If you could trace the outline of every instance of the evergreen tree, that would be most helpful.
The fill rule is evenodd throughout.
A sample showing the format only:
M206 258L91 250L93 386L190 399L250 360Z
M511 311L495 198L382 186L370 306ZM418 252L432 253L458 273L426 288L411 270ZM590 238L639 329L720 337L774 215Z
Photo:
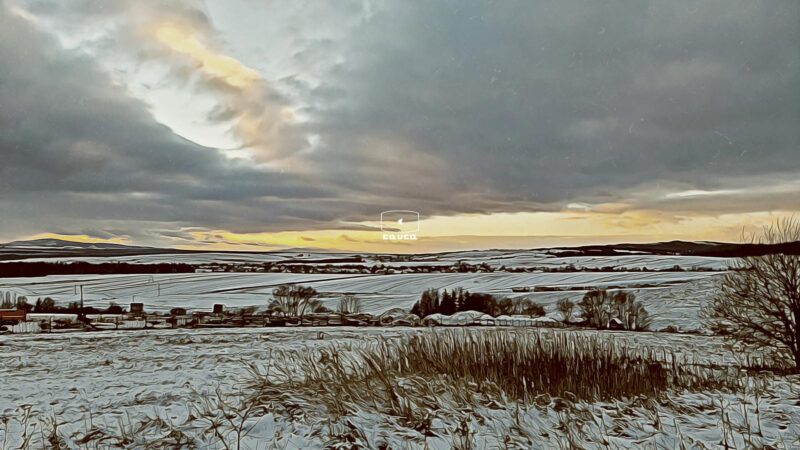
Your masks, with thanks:
M456 311L456 305L454 297L456 295L455 291L451 294L445 289L442 295L442 298L439 310L441 314L450 315L454 314Z

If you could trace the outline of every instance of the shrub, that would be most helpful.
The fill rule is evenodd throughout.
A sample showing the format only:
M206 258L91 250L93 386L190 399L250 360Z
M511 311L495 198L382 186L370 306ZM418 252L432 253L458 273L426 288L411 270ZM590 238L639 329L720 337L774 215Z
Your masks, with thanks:
M514 305L514 313L516 314L529 316L534 317L540 317L546 314L544 307L528 299L524 299L517 301Z
M0 292L0 309L17 309L24 310L29 313L34 307L28 303L27 297L23 296L19 296L14 292L4 291L6 292Z
M612 295L606 290L594 290L586 293L579 304L582 316L588 326L600 329L608 329L612 327L612 320L617 319L620 326L626 330L638 331L647 330L653 321L641 302L635 301L635 296L632 292L617 291Z
M563 321L568 323L571 321L572 315L575 305L572 301L567 298L563 298L558 301L556 307L559 312L563 316Z
M353 314L362 312L361 300L357 297L350 295L346 295L339 298L339 301L337 307L337 312L341 314Z
M43 299L39 298L36 302L33 311L37 313L44 313L55 312L57 307L54 300L50 297L46 297Z
M126 312L125 308L121 307L121 306L114 302L110 302L108 307L105 312L109 314L123 314Z

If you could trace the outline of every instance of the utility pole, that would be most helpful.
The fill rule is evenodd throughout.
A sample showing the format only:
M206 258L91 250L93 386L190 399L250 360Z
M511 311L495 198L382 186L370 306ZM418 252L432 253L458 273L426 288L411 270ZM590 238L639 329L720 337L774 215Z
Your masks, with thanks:
M81 322L85 321L84 301L83 294L83 285L79 285L80 291L80 306L79 310L78 317Z

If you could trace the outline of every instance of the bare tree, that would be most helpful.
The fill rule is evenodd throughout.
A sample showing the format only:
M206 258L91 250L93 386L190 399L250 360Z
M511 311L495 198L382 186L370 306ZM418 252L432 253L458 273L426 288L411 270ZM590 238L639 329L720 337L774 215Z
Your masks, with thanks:
M702 311L702 319L712 329L725 334L749 346L759 348L770 356L790 363L800 370L800 274L800 255L774 253L761 256L743 257L734 269L723 277L719 292ZM782 220L749 239L753 244L775 244L800 241L800 222L795 218Z
M531 317L543 317L546 313L545 308L529 299L522 299L513 301L513 314L523 315Z
M351 295L345 295L339 298L339 302L337 307L337 311L341 314L349 314L360 313L362 309L361 305L361 301L358 297Z
M283 314L288 317L298 317L302 318L307 312L314 312L322 306L319 301L313 298L317 295L317 291L311 287L296 285L281 285L272 291L273 299L269 306L272 310Z
M596 328L605 329L610 328L611 319L614 317L614 311L611 303L611 299L607 290L594 290L586 293L579 304L581 311L581 315L585 320L587 325Z
M612 321L625 330L638 331L647 330L651 324L652 319L642 304L635 300L635 296L632 292L619 291L612 293L604 289L587 292L578 305L581 311L581 315L585 320L586 325L600 329L612 328Z
M642 303L635 300L635 296L632 292L622 291L618 291L613 295L612 300L616 310L616 316L620 321L623 328L627 330L638 331L646 330L650 327L652 320Z
M562 316L564 322L570 322L572 317L573 312L575 305L572 301L567 298L563 298L558 301L556 306L558 311Z

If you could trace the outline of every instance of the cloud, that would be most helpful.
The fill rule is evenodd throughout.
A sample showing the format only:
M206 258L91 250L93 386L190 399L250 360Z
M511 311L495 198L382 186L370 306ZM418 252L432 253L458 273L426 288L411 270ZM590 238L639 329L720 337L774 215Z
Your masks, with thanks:
M666 194L665 197L667 199L672 199L689 198L698 197L721 196L728 196L738 194L742 192L741 190L729 189L723 189L721 190L715 190L711 191L703 190L690 190Z
M776 174L798 174L800 75L798 55L800 5L782 2L774 7L744 3L641 2L634 5L616 2L602 7L592 2L543 2L496 5L469 1L457 4L429 2L420 5L397 1L383 6L358 31L350 43L348 61L334 74L329 91L337 93L338 109L319 117L328 133L322 136L330 150L354 156L365 136L390 135L404 147L385 149L371 144L376 153L393 151L412 161L436 160L433 190L457 209L469 210L471 206L448 194L466 191L477 210L503 209L514 202L537 203L594 201L605 190L612 201L656 179L714 191L718 176L760 176L762 183ZM425 190L432 177L410 164L385 164L393 169L391 188L406 193ZM358 165L362 174L370 166Z
M124 236L147 243L197 239L196 230L213 240L215 230L249 233L284 230L357 229L386 209L412 209L426 217L473 213L570 210L601 214L654 211L649 217L797 209L800 186L787 182L800 174L800 43L800 4L733 2L559 2L344 2L334 7L318 2L197 2L0 0L0 209L15 212L1 225L0 236L59 230L95 236Z
M324 203L331 194L298 176L255 166L242 160L229 159L219 150L201 146L175 135L170 129L154 121L143 102L132 98L86 55L62 49L53 39L45 36L26 20L5 10L0 18L0 59L4 63L0 75L0 159L0 208L14 213L4 215L3 234L13 236L23 232L110 227L123 228L130 222L212 226L219 225L242 228L293 223L298 216L307 224L330 220L336 214L319 205L301 204L299 199L314 199Z

